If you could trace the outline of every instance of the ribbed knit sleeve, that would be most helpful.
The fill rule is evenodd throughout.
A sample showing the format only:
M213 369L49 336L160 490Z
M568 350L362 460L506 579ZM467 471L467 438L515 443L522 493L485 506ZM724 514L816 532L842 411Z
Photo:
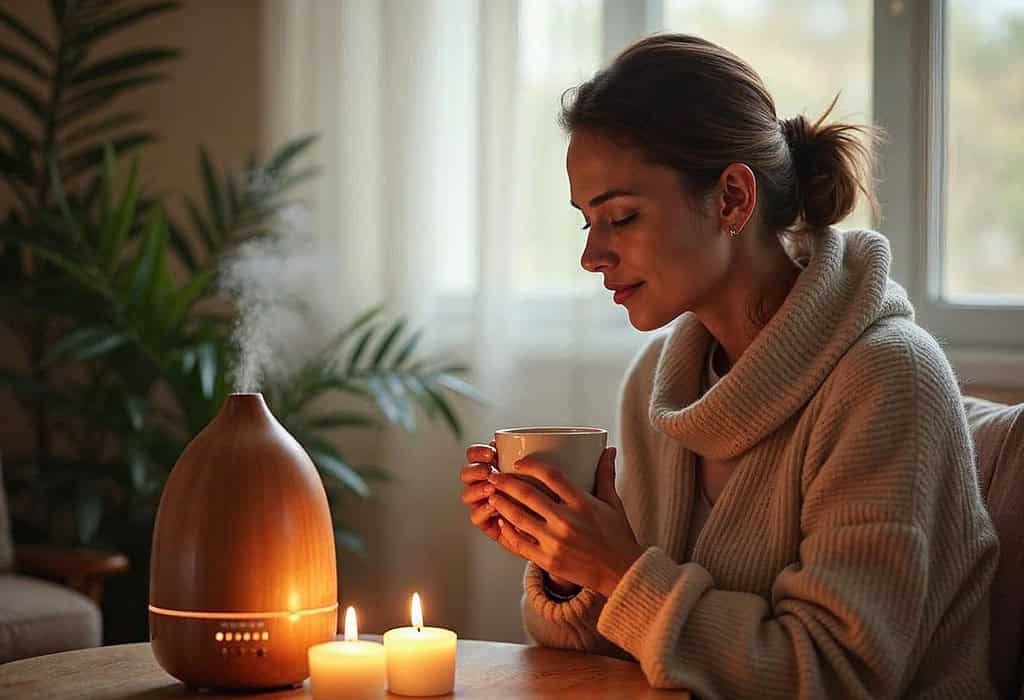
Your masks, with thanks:
M912 323L902 321L872 328L849 351L816 396L816 420L772 453L780 462L800 453L803 472L793 516L799 520L797 559L780 570L767 596L719 588L709 571L696 562L677 563L662 549L651 547L626 574L600 613L597 632L637 658L652 686L691 689L702 698L800 698L995 697L987 676L988 590L999 557L995 535L980 498L958 389L938 346ZM738 511L718 514L719 522L741 522L745 515L736 499L718 505ZM757 567L759 554L772 548L754 544L736 567Z
M525 629L534 642L543 646L581 651L633 660L629 655L597 633L597 622L605 602L603 596L589 589L584 589L567 601L558 601L551 598L545 590L543 582L543 570L529 562L524 575L524 594L522 602L522 610Z

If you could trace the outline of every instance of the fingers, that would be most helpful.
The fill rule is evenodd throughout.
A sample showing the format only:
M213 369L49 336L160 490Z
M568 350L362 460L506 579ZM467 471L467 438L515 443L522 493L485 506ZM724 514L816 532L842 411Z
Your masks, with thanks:
M615 460L617 453L616 448L610 447L604 450L598 463L595 476L595 488L594 495L617 510L624 510L615 487Z
M485 503L480 506L473 509L470 514L470 519L473 525L480 530L491 539L497 540L500 534L499 528L497 522L497 514L492 505Z
M461 497L462 501L468 505L476 504L482 501L485 502L488 497L494 490L487 488L492 485L487 481L480 481L474 482L464 488Z
M546 521L550 522L561 519L558 507L554 500L540 490L544 486L516 474L509 474L495 473L488 476L488 481L498 490L510 496L537 514Z
M535 540L502 518L498 519L499 536L497 540L503 547L512 553L527 560L536 562L543 557L543 553Z
M460 477L461 481L467 484L471 484L477 482L485 481L490 473L495 470L488 464L475 463L471 463L462 468L460 472Z
M519 530L523 531L536 539L544 530L545 521L535 513L503 493L497 491L489 497L488 503L493 506L499 515L511 523Z
M585 495L569 482L561 472L531 457L527 457L514 464L515 473L533 477L540 481L570 507L577 508L584 502Z
M497 458L497 453L495 448L491 445L478 444L469 445L466 450L467 461L471 463L477 463L496 464Z

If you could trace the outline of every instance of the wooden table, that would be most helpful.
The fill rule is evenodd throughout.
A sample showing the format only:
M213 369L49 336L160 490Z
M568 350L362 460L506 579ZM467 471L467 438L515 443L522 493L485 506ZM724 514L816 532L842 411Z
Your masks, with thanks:
M578 700L653 700L657 698L689 699L689 693L653 690L647 683L639 667L634 663L601 656L507 643L458 640L455 693L448 698L492 700ZM0 666L0 700L155 700L193 697L202 700L252 698L263 700L309 697L308 680L305 688L254 694L189 693L181 683L164 672L154 659L148 642L66 652L12 662ZM388 699L403 697L389 694Z

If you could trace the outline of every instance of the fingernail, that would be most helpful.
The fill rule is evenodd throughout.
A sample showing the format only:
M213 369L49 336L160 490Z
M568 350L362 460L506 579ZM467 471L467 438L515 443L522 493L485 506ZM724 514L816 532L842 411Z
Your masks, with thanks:
M482 505L484 511L489 513L494 511L494 506L489 503Z
M495 506L496 499L493 495L488 498L488 502L491 506Z
M495 488L493 485L489 484L483 488L484 495L491 495L495 492Z
M498 519L498 524L500 528L504 528L505 526L505 521L501 518Z

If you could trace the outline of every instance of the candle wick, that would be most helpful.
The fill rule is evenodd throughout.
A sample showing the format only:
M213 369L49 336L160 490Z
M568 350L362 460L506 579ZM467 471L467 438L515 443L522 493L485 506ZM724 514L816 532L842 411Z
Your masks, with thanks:
M420 626L416 626L417 632L422 632L422 627Z

